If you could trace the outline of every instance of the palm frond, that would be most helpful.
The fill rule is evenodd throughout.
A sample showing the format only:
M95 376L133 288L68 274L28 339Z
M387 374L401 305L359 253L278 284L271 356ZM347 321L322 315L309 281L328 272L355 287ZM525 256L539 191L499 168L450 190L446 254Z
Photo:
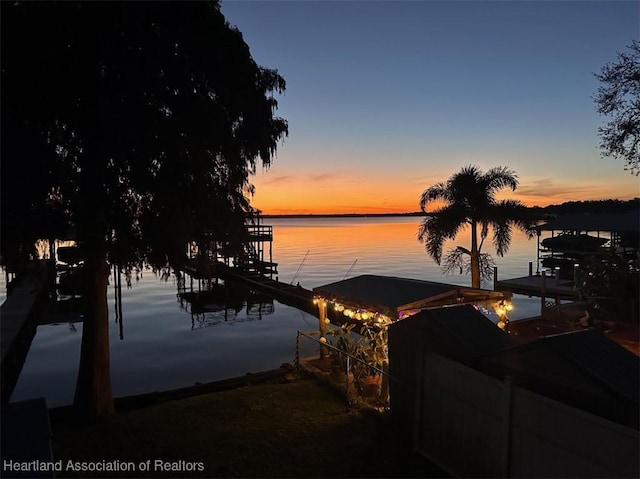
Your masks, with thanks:
M538 222L533 216L530 210L518 200L508 199L497 202L495 206L502 218L505 218L510 220L512 226L514 226L526 234L528 239L533 238L537 233L536 227Z
M426 208L428 203L439 199L447 201L449 199L448 196L447 185L442 182L437 184L436 184L423 191L420 198L420 207L421 211L426 212Z
M495 249L497 254L501 257L508 251L512 237L510 221L506 220L500 220L492 223L493 231L493 245Z
M480 201L483 195L479 183L482 177L482 172L476 165L467 165L458 172L451 176L447 182L447 188L452 199L452 203L463 205L467 207L471 207Z
M424 243L426 251L439 265L441 261L443 243L448 239L454 239L460 230L466 226L466 217L460 207L456 205L450 205L440 209L432 215L425 218L420 224L417 237L419 242Z
M459 270L459 274L469 274L471 271L471 264L469 250L459 246L448 251L442 262L442 268L443 274L452 274ZM496 264L491 255L486 253L479 254L480 276L481 282L490 282L493 276L493 271Z
M503 166L498 167L495 167L487 171L482 177L482 181L486 189L491 195L498 190L505 188L510 188L514 192L519 183L518 181L518 177L515 171Z

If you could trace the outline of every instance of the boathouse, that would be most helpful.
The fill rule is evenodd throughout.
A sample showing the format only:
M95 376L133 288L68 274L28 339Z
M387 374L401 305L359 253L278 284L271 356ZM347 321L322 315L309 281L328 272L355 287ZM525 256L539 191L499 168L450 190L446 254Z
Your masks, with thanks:
M618 213L592 213L560 215L538 226L538 265L558 272L562 279L573 279L575 265L579 265L585 258L616 254L628 256L632 258L636 257L640 248L640 213L636 210ZM542 232L551 232L551 237L541 240Z
M506 304L512 297L511 293L466 287L436 282L405 278L376 275L362 275L314 288L313 291L316 297L334 306L333 310L352 318L363 312L367 315L376 314L382 317L382 322L389 323L406 317L425 309L470 303L491 305L501 303Z

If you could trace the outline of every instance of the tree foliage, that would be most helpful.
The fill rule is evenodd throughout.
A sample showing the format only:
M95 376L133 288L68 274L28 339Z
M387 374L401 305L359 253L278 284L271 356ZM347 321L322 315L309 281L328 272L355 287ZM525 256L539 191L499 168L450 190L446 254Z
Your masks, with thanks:
M422 211L429 214L422 222L418 231L418 240L424 244L427 253L440 265L443 246L446 240L455 239L458 234L468 227L471 231L471 245L469 249L460 246L449 252L446 258L445 268L464 267L461 256L468 255L473 287L480 287L481 277L487 278L486 267L488 258L481 253L484 241L489 236L489 230L493 231L492 242L497 254L502 257L508 250L510 244L512 227L517 227L532 237L534 224L526 207L516 200L496 200L496 193L503 188L517 189L518 180L515 172L505 167L496 167L484 172L474 165L467 165L444 182L438 183L424 190L420 199L420 207ZM445 205L427 213L428 203L442 201Z
M256 66L240 33L227 25L216 3L195 2L179 7L170 3L148 3L104 4L63 2L47 4L3 5L3 117L10 120L8 128L24 131L31 126L31 141L50 152L45 168L33 168L45 155L27 156L22 150L29 141L3 134L11 143L6 161L18 163L18 157L29 166L33 178L42 170L48 187L48 200L57 202L83 237L93 233L101 240L107 238L110 255L125 263L143 260L159 264L179 253L186 239L193 239L212 229L227 231L232 214L249 210L247 195L252 191L248 175L256 169L256 158L267 167L287 126L285 120L272 116L277 104L271 93L284 91L285 81L276 71ZM43 204L41 192L35 199Z
M156 267L179 264L185 254L187 241L223 240L240 243L245 215L251 208L249 199L254 189L249 178L259 165L270 166L280 140L287 134L287 121L274 115L278 105L274 95L285 91L285 80L277 71L256 65L240 32L227 23L217 2L188 2L180 5L168 2L80 2L2 3L2 135L3 139L2 180L2 257L10 257L44 231L37 218L52 218L55 211L71 226L85 253L86 305L82 358L87 381L95 381L97 369L108 367L108 335L106 331L106 261L127 266L150 264ZM4 232L12 229L8 221L22 217L25 233L13 235L4 242ZM108 393L103 379L103 390L95 383L93 397L81 400L95 405L97 396ZM46 235L58 235L61 228L46 227ZM23 177L30 180L17 186Z
M633 41L629 47L629 52L618 53L617 60L602 67L601 72L594 75L601 83L594 99L598 113L609 118L606 124L598 129L601 141L600 146L602 156L622 159L625 163L625 169L636 175L640 174L640 41Z
M603 200L570 201L559 204L554 204L543 207L536 206L529 208L536 214L569 214L600 213L621 213L633 210L640 210L640 198L636 198L629 200L609 199Z
M589 260L578 269L576 276L576 286L579 292L581 299L587 302L590 320L593 325L605 321L611 321L637 324L639 320L640 308L638 293L640 289L640 271L637 257L631 261L621 255L613 255L605 259L597 258Z

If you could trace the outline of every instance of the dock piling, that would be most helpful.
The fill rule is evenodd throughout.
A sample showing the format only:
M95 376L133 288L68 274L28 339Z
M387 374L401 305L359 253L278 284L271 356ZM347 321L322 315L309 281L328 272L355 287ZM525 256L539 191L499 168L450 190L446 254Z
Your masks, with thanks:
M541 291L540 289L541 297L541 312L543 311L545 306L546 286L546 272L544 269L541 273Z

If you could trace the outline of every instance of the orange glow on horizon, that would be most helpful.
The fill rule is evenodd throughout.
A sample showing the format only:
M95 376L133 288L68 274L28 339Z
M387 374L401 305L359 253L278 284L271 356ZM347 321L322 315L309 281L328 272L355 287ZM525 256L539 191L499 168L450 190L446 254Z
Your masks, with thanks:
M374 214L419 212L419 199L424 188L415 184L406 184L379 186L385 183L352 183L342 180L331 185L302 181L298 182L292 181L285 186L256 183L256 193L250 203L265 214L285 215L292 214ZM534 182L531 187L522 186L514 192L509 191L499 192L497 199L515 199L530 207L535 206L543 207L570 201L580 201L614 199L629 200L640 195L637 180L627 181L618 188L612 188L608 185L597 186L587 185L545 187ZM427 211L432 211L441 205L434 203L428 205Z

